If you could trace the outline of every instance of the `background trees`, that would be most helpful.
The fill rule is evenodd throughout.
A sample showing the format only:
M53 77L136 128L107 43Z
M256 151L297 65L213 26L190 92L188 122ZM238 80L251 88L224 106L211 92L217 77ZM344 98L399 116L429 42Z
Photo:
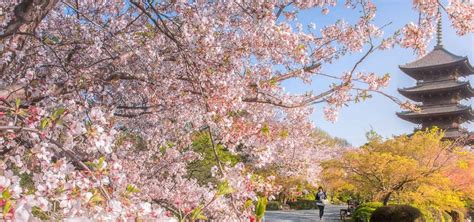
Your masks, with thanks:
M350 101L365 97L372 92L380 92L390 76L358 71L358 65L376 50L389 48L396 44L413 48L422 53L433 27L438 1L414 1L415 8L420 11L420 23L407 25L394 35L383 36L381 27L374 25L375 5L370 1L347 1L346 5L361 17L357 22L350 24L341 20L318 30L311 26L306 29L293 23L300 9L319 8L323 17L335 1L169 1L122 1L16 0L1 2L0 41L0 124L1 166L0 187L3 193L3 219L27 220L33 216L54 220L69 218L112 220L138 218L181 219L205 216L225 220L247 217L252 211L251 201L264 191L273 189L267 179L252 180L253 169L276 164L284 175L300 175L310 181L320 170L318 162L329 156L326 148L313 133L314 127L307 117L312 113L311 103L327 103L325 113L328 119L335 120L339 109ZM338 83L319 92L309 92L303 95L288 95L281 85L282 80L295 79L308 81L321 76L318 71L327 64L348 54L362 51L361 58L343 73L330 74ZM187 166L203 158L198 150L191 149L195 132L208 131L212 153L219 154L223 146L232 155L245 156L245 161L228 164L215 154L215 184L205 185L191 176ZM472 7L453 0L451 5L443 8L450 14L454 25L462 35L472 31Z
M389 202L396 203L405 203L412 204L428 211L429 208L434 207L442 211L449 212L456 210L464 211L469 197L471 197L471 190L467 189L455 179L459 175L451 174L452 171L458 172L468 179L471 172L464 171L470 165L465 162L473 157L472 153L468 153L461 147L457 147L453 142L441 140L443 134L436 129L430 130L417 132L411 136L404 135L385 140L379 137L375 137L359 149L348 151L340 157L334 159L324 163L323 178L328 179L328 184L333 190L345 189L350 184L350 190L366 200L383 202L386 206Z

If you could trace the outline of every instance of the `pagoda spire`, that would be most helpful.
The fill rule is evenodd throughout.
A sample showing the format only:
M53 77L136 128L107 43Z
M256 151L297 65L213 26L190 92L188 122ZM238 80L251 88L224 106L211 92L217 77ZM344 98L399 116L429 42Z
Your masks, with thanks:
M442 17L440 7L438 7L438 13L437 30L437 46L436 44L435 48L443 48L442 39Z

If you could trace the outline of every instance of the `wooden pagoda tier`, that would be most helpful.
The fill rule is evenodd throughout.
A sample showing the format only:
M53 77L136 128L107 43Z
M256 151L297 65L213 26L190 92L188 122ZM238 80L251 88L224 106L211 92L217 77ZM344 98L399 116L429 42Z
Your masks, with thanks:
M434 50L427 54L423 57L413 62L404 65L398 66L402 71L411 77L417 80L422 82L429 81L433 81L446 80L455 78L463 76L468 76L474 73L474 68L469 62L467 57L458 56L446 50L441 46L439 45L434 48Z
M462 105L453 104L451 105L442 105L420 106L421 110L418 112L414 112L410 111L402 112L397 113L397 116L407 121L417 124L427 125L427 127L433 123L438 123L438 126L441 127L446 124L439 125L441 122L447 120L449 121L462 122L468 121L473 119L474 115L471 107ZM448 127L452 127L457 124L449 124Z
M471 99L474 95L474 91L469 82L459 80L460 77L466 77L474 73L474 69L469 62L467 57L463 57L455 55L443 48L439 41L437 46L433 50L423 57L413 62L400 66L401 70L417 81L416 86L397 90L400 94L416 102L421 102L420 111L416 112L409 111L397 113L397 116L407 121L421 125L421 129L436 126L444 130L446 139L454 139L462 137L469 137L469 132L461 127L463 123L472 121L474 118L474 113L471 107L463 105L459 101L466 99Z
M402 89L398 89L399 93L408 98L414 101L418 102L427 101L431 98L453 97L466 98L470 98L474 96L474 90L468 81L444 80L446 81L441 81L421 83L416 86Z

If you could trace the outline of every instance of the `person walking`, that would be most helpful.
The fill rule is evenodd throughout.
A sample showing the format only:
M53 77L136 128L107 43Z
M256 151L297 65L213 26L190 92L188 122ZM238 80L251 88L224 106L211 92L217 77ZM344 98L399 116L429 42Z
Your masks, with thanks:
M324 208L327 202L327 197L326 193L321 186L320 186L316 195L316 205L318 206L319 210L319 217L321 221L324 214Z

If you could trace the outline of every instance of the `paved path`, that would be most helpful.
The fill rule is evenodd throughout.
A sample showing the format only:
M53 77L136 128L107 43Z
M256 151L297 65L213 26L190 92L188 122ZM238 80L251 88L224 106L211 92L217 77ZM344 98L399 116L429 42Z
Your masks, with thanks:
M319 222L319 212L316 208L316 210L303 210L281 211L267 211L264 222L311 222L315 221ZM322 221L327 222L340 222L339 217L340 210L347 207L342 205L341 206L337 205L328 205L326 207L324 216Z

